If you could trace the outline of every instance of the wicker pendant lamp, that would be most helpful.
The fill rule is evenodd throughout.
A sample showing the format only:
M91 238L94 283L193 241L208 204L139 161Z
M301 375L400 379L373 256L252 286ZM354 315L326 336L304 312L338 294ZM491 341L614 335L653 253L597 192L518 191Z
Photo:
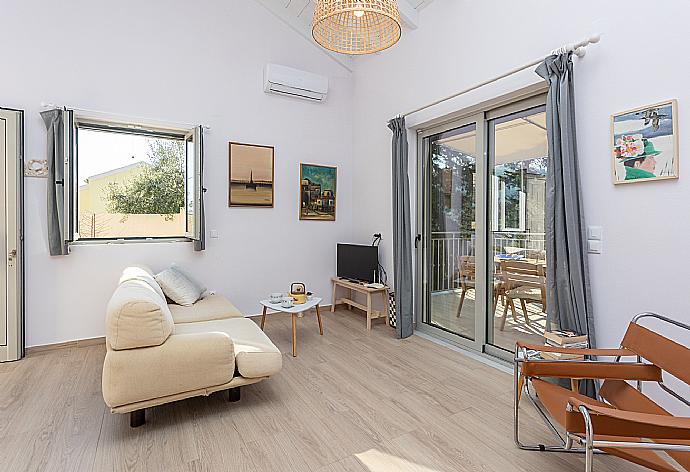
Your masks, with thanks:
M312 23L312 34L316 42L326 49L340 53L355 55L369 54L383 50L393 45L401 38L401 26L400 15L395 0L317 0Z

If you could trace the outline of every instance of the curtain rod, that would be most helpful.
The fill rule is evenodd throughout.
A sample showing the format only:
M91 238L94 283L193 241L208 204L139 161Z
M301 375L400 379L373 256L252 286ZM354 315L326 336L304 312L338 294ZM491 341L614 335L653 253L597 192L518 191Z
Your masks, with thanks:
M168 120L160 120L155 118L147 117L124 115L108 112L75 107L67 106L62 106L51 103L41 102L41 107L46 108L61 108L68 109L89 114L101 115L105 118L110 118L132 120L146 122L152 125L156 124L160 125L175 126L181 126L185 128L193 128L200 125L191 123L170 121ZM205 130L209 130L212 128L207 125L201 125Z
M537 65L544 61L545 58L541 58L527 64L520 66L493 78L481 82L461 91L428 104L402 114L396 115L399 117L405 117L427 109L470 92L524 70ZM584 57L586 53L585 47L590 44L598 43L601 37L599 33L585 39L578 43L565 45L551 52L548 56L568 52L572 52L580 58Z

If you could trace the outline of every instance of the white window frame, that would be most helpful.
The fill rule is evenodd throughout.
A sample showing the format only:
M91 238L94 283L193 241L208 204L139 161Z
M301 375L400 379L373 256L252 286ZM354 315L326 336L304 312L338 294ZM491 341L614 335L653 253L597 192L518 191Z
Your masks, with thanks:
M203 126L197 126L184 128L175 125L153 124L138 120L104 117L97 114L83 113L73 110L65 109L64 130L65 171L64 176L64 214L62 215L65 231L64 239L68 245L144 243L192 242L201 240L201 195L203 191ZM189 213L186 214L184 235L169 237L153 237L149 236L106 238L80 238L79 232L78 203L79 181L77 172L78 166L78 128L137 134L154 137L168 137L178 139L184 143L186 153L185 160L185 209L189 211L187 187L188 183L187 174L189 160L193 158L195 173L193 180L194 189L193 216L193 229L189 230ZM194 144L192 157L188 154L190 142Z

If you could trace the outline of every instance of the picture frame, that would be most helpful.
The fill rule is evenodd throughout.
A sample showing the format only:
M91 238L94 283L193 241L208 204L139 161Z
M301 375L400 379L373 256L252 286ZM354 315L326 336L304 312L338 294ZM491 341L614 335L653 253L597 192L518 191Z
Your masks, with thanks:
M299 216L299 220L335 221L336 217L337 182L337 167L324 165L314 164L300 163L300 184L299 188L300 192Z
M679 170L677 104L676 98L640 107L611 115L611 139L610 143L611 155L612 178L614 185L674 179L679 179Z
M274 208L274 158L275 151L273 146L251 144L235 142L229 142L228 167L228 207L237 207Z

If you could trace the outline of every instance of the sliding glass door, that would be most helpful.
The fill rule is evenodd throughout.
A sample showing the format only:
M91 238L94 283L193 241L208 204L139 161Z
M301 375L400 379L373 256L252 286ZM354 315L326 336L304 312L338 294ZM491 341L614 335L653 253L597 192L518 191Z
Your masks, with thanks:
M424 324L443 337L456 338L460 343L477 348L482 334L478 332L482 322L480 315L483 311L482 295L484 288L480 282L485 269L481 259L485 239L481 237L482 231L479 223L484 200L481 193L485 161L480 149L484 134L483 117L479 115L431 130L421 136L422 141L424 185L424 205L425 222L423 232L424 302Z
M546 284L545 215L546 177L548 155L545 106L538 106L488 120L490 183L490 208L489 235L490 241L489 288L493 313L488 317L489 322L487 343L504 350L514 351L516 340L540 344L544 341L543 335L546 324Z
M420 240L417 259L421 316L417 329L475 350L507 358L516 341L542 342L546 316L544 227L547 154L544 95L507 105L422 131L419 135L419 154L418 217Z

